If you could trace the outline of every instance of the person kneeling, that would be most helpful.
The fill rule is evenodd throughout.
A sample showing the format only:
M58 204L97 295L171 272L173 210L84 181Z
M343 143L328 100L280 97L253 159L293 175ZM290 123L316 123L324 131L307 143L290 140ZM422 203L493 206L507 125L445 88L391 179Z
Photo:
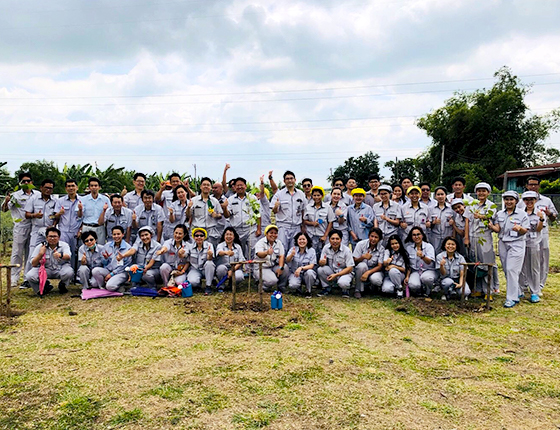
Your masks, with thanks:
M342 290L342 296L348 299L349 295L348 290L350 287L353 279L354 261L352 253L348 247L342 244L342 233L336 229L329 232L329 243L323 248L319 262L318 274L322 287L322 292L317 296L325 296L329 294L331 290L331 284L336 283Z
M442 245L445 250L436 256L436 269L439 269L441 277L441 284L444 294L441 300L448 300L454 292L461 294L461 289L464 282L464 293L466 299L470 293L470 287L466 284L465 273L465 266L466 260L458 251L459 243L457 239L448 236L443 240Z
M46 229L46 242L36 246L31 257L32 268L25 276L26 280L33 289L36 294L40 294L39 280L40 278L40 266L44 258L44 267L46 271L47 279L61 279L58 287L61 294L67 293L67 286L74 277L74 272L70 264L71 256L70 246L67 243L60 241L60 231L54 227L50 227ZM46 284L46 289L42 292L45 294L52 290L52 286Z
M159 270L161 258L158 252L162 246L153 238L155 234L154 230L149 226L143 226L138 231L139 241L137 240L127 252L123 254L123 257L135 256L135 265L131 267L131 271L138 270L142 270L142 280L147 283L148 288L157 289L157 283L162 281ZM139 283L133 282L133 287L139 286Z
M111 231L112 235L112 240L105 245L102 250L102 261L103 267L95 267L92 271L92 275L96 282L98 287L106 289L110 291L124 291L124 284L128 281L129 276L125 269L131 262L131 257L124 257L124 254L130 249L130 245L124 240L125 234L123 227L119 226L114 226Z
M312 248L312 241L306 233L300 232L295 235L294 240L297 246L293 247L289 254L287 255L286 260L290 269L291 273L288 280L288 285L290 289L296 290L301 293L301 287L303 281L306 286L306 297L310 299L312 288L317 278L317 274L314 269L317 261L316 253L314 248Z
M102 251L103 247L97 244L97 235L95 231L86 231L80 236L84 244L79 248L78 253L80 264L77 275L82 285L82 289L98 288L97 282L92 276L93 269L97 267L103 267L102 260Z
M278 238L278 227L274 225L268 225L265 230L265 237L259 240L255 245L255 251L257 259L264 262L262 265L262 275L263 287L265 291L274 288L281 290L285 287L288 277L288 273L285 269L284 265L285 259L285 250L283 244ZM254 278L260 280L259 273L259 265L254 265Z
M222 281L223 278L227 276L227 279L231 280L234 275L237 283L244 281L244 274L241 268L243 264L233 264L233 263L245 260L241 241L236 229L230 226L225 229L222 235L221 240L217 247L217 253L218 259L216 272L220 285L218 288L218 292L223 292L224 288Z
M187 275L187 279L191 284L193 288L200 288L201 286L202 272L204 272L206 284L204 295L210 295L212 291L212 285L216 267L213 261L214 255L214 248L211 242L207 240L208 236L207 232L204 228L197 227L192 230L192 234L194 239L194 243L189 250L189 258L190 268Z

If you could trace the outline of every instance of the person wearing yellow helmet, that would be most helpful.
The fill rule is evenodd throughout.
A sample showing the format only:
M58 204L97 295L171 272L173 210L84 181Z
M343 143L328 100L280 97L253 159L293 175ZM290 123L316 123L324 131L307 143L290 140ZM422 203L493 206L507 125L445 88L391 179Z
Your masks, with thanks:
M355 188L352 192L354 203L348 207L348 215L349 231L352 245L355 245L358 241L368 239L369 229L374 226L375 215L372 208L364 203L366 191L361 188Z
M255 246L255 254L257 259L265 262L262 266L262 276L263 286L266 292L271 288L282 290L286 285L288 278L289 271L285 266L285 250L283 244L278 238L279 234L279 230L277 226L271 224L265 228L264 237L259 240ZM255 264L254 273L255 278L259 280L259 267Z
M197 288L201 287L202 272L204 272L206 282L205 295L211 294L212 290L212 285L214 278L216 266L213 260L215 255L213 245L207 240L208 236L207 231L203 228L197 227L192 230L192 235L195 243L190 247L189 252L188 259L190 266L187 276L187 279L191 284L193 288Z
M426 231L426 222L428 221L429 209L425 204L420 202L421 191L418 186L411 186L406 190L408 201L402 205L403 218L401 220L399 234L402 241L404 241L413 227L419 227L424 231Z

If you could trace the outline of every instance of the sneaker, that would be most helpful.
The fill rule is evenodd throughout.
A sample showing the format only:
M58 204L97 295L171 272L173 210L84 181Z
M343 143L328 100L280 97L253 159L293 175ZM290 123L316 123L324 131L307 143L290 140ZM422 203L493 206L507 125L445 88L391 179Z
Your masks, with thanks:
M401 299L402 297L403 299L403 292L404 291L401 290L397 291L397 298Z
M52 291L53 290L53 286L47 281L47 282L44 287L42 296L38 291L37 294L38 296L42 297L46 295Z
M204 293L205 296L207 296L211 294L212 292L211 287L206 287Z
M19 287L19 289L25 289L30 288L30 286L28 282L29 281L24 281Z
M329 295L329 291L327 289L323 289L320 293L317 294L318 297L328 296Z
M447 295L443 295L441 298L442 301L447 301L448 300L446 296Z
M525 294L523 293L524 292L520 293L518 297L518 301L520 301L520 300L525 298Z
M356 291L354 295L354 296L356 299L360 299L362 296L360 292L358 291Z
M218 288L217 292L220 293L224 293L224 289L222 288Z
M305 294L305 298L307 299L311 299L312 297L312 296L311 292L309 292Z
M507 308L511 308L515 306L517 303L514 301L510 300L506 300L506 301L503 306L503 307Z
M59 292L61 294L65 294L69 291L68 290L65 283L64 282L60 282L58 286Z
M536 303L540 302L540 298L538 294L532 294L530 298L530 302L532 303Z
M343 290L342 293L342 297L345 298L349 298L349 295L348 290Z
M476 298L481 297L483 296L482 292L477 291L477 292L472 293L471 296L471 297L475 297Z

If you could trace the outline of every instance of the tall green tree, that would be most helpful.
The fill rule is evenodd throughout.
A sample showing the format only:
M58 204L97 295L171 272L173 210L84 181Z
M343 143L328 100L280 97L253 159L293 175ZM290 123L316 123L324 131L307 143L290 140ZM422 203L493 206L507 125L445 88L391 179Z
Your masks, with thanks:
M389 161L384 164L384 166L390 169L392 173L390 180L390 184L396 184L401 182L402 178L407 177L411 178L412 182L416 182L417 178L417 173L416 160L412 158L406 158L402 160Z
M345 161L343 165L337 167L327 179L330 181L337 177L341 177L345 179L349 177L355 177L359 187L367 187L368 180L368 176L375 174L379 176L379 155L369 151L363 155L358 157L351 157Z
M439 183L441 155L444 151L444 183L450 176L447 172L454 172L475 174L475 165L482 167L487 174L487 178L492 182L505 171L534 165L544 159L550 159L558 155L556 151L546 146L544 141L552 131L558 128L560 116L557 110L543 116L531 114L525 100L531 86L523 85L518 78L512 74L509 68L503 67L495 73L496 83L488 90L479 90L472 93L458 93L446 101L444 106L426 115L418 120L417 125L432 138L432 144L418 159L417 169L421 180Z

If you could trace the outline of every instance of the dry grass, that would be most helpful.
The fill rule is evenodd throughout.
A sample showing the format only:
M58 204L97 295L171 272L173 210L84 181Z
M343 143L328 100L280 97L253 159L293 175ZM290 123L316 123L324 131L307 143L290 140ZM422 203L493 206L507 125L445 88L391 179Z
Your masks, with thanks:
M55 294L40 301L27 290L15 292L14 301L21 314L14 325L0 324L0 428L73 429L103 428L156 429L257 429L418 429L485 428L489 429L554 428L560 425L560 274L552 274L542 303L534 305L525 302L511 310L502 309L500 296L491 312L480 312L480 301L461 308L457 303L416 300L407 302L378 298L344 300L339 297L304 299L287 296L284 311L254 312L256 295L246 305L246 310L234 312L229 309L230 294L186 299L155 299L131 297L85 301ZM559 235L555 232L552 264L558 265Z

